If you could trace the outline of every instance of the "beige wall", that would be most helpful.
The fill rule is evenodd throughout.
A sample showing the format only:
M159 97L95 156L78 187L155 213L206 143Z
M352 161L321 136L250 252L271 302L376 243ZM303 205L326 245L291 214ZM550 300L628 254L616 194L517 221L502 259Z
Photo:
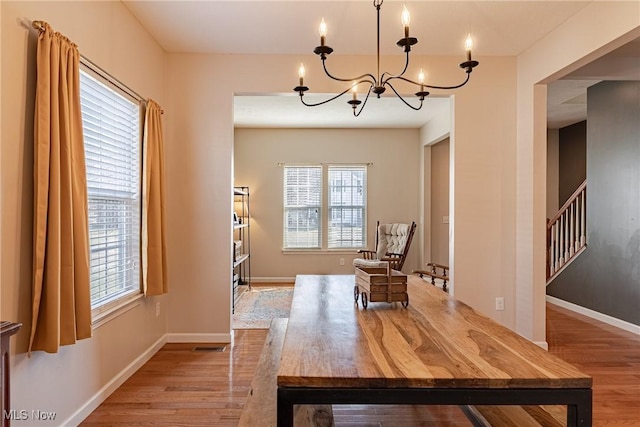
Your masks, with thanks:
M449 96L449 108L441 112L426 123L420 130L420 144L423 149L420 164L420 174L422 178L419 191L420 193L419 199L421 208L419 225L421 226L422 232L417 237L421 252L419 255L421 269L425 268L427 263L431 262L432 258L431 253L431 204L431 146L450 137L453 108L452 98Z
M546 142L545 104L534 111L532 83L542 68L549 68L547 76L558 70L551 64L566 63L567 51L577 58L592 51L587 48L572 49L577 43L597 49L599 42L629 26L638 16L630 18L637 6L626 3L607 5L597 3L587 7L551 36L568 47L561 52L546 40L531 48L537 60L530 64L527 58L482 57L470 84L456 91L452 97L451 142L452 161L450 210L452 286L455 296L534 341L544 341L544 288L533 284L544 284L544 219L546 202L545 181L546 148L532 147L534 116L544 131L536 136ZM194 338L217 337L230 331L231 236L233 140L233 95L245 93L290 93L300 61L316 65L317 59L312 56L167 54L168 104L172 112L167 116L167 174L168 196L170 283L175 283L170 301L169 333L192 333ZM416 58L417 62L429 63L429 74L433 81L450 81L452 65L459 58L439 57ZM336 74L353 68L375 67L375 57L335 57ZM321 77L318 69L309 67L307 77L316 92L334 91L337 85ZM610 28L601 35L586 29L596 27L591 7L607 9ZM505 311L495 312L495 299L499 296L505 297ZM577 39L565 26L579 26ZM261 65L259 74L254 71L257 62ZM622 23L619 28L615 22L619 17ZM516 308L520 319L516 325ZM518 61L527 65L517 67Z
M93 338L81 341L76 345L63 347L57 355L34 351L30 359L25 354L30 330L31 292L33 137L32 139L35 75L36 31L30 28L31 20L44 20L79 45L80 52L142 95L152 97L163 103L164 53L120 2L2 2L1 45L1 85L2 89L1 110L1 206L1 319L22 322L23 328L12 341L12 409L23 410L37 409L57 412L56 425L72 425L77 423L119 378L119 374L131 366L163 337L166 329L165 298L149 298L114 320L94 330ZM161 302L161 317L155 317L155 301Z
M432 233L431 228L431 175L430 171L431 165L431 145L422 145L423 152L421 158L421 178L422 176L420 191L421 219L420 223L422 230L418 235L421 251L419 256L420 264L420 269L425 269L427 264L431 261L432 257L431 252L431 237Z
M282 253L282 223L283 219L282 202L283 170L277 163L374 163L368 168L367 179L368 218L367 235L369 249L375 249L375 221L390 222L418 222L419 146L419 129L235 129L234 165L235 185L249 186L251 193L251 261L252 275L259 280L278 278L294 278L296 274L353 274L352 260L358 256L355 251L329 251L321 254L305 252ZM418 264L418 247L414 241L404 268L405 273L416 269ZM341 258L345 261L344 267L339 264Z
M294 56L169 54L167 58L168 103L167 148L168 219L171 226L168 232L168 245L170 264L169 278L173 285L170 303L169 333L221 334L230 332L231 271L232 172L234 135L233 122L233 93L290 93L299 61L315 65L318 58ZM512 297L515 285L515 160L516 58L490 58L483 58L469 85L454 93L455 113L451 121L452 155L457 166L452 174L455 183L451 230L457 238L454 250L456 265L454 281L456 296L509 326L513 325L513 303L510 311L498 312L494 310L494 296ZM429 64L429 76L436 81L450 81L459 58L436 57L415 59ZM375 57L336 57L334 62L342 68L375 67ZM309 66L308 79L318 93L334 89L325 78L311 77L319 71ZM409 197L420 198L418 183ZM479 286L478 277L492 277ZM500 277L495 277L496 266L501 266ZM412 185L398 180L398 186ZM253 71L259 62L260 73ZM421 157L416 150L416 163ZM391 172L386 180L394 180Z
M449 217L449 188L450 158L449 153L450 147L449 138L431 146L431 230L432 234L431 241L431 262L447 265L449 264L449 224L444 222L444 217Z
M543 38L518 57L517 158L517 233L515 249L517 253L516 268L517 293L515 297L517 317L515 327L519 333L535 341L545 341L545 306L546 282L545 278L546 244L546 135L546 84L569 73L620 46L640 36L640 1L621 2L592 2L552 32Z
M558 211L559 207L559 129L547 129L547 179L546 190L547 194L546 203L546 218L551 219Z
M458 298L509 327L514 327L515 308L513 302L517 284L515 278L516 173L515 160L516 113L518 102L516 95L516 58L480 58L483 80L477 79L453 96L453 110L452 131L450 137L451 157L450 231L451 235L449 265L451 269L453 294ZM495 311L495 297L503 297L505 301L505 311Z

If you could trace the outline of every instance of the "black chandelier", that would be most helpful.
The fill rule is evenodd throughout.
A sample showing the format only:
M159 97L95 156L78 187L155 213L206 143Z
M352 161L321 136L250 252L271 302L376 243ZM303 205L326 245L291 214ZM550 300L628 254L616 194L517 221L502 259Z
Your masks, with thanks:
M319 27L320 39L320 45L314 49L314 53L320 56L324 71L329 78L342 82L351 82L351 86L340 93L326 100L316 103L306 103L303 97L305 92L310 89L304 85L305 68L301 63L299 70L299 86L294 87L294 91L299 93L300 99L303 104L310 107L322 105L334 100L352 90L353 96L348 102L352 107L354 116L359 116L372 92L379 98L389 87L402 102L414 110L421 110L425 97L429 95L425 88L447 90L460 88L468 82L472 71L480 62L471 59L472 39L468 36L465 43L466 60L459 65L465 70L466 78L462 83L452 86L437 86L424 83L424 72L420 70L417 82L403 76L409 67L409 54L413 45L417 44L418 40L414 37L409 37L409 30L410 16L408 10L404 6L401 19L404 29L404 36L396 44L403 49L406 54L404 69L399 74L395 75L385 72L380 75L380 10L384 0L374 0L373 4L377 11L377 77L369 73L352 78L340 78L332 75L327 69L325 61L328 55L332 53L333 49L325 44L327 27L323 18ZM391 83L394 79L410 83L420 88L415 94L419 101L419 106L412 105L400 95ZM363 102L357 98L357 87L362 84L369 85Z

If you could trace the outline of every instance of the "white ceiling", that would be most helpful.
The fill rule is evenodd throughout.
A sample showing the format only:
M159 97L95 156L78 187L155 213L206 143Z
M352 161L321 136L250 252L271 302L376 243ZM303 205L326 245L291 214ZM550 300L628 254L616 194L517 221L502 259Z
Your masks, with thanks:
M168 52L234 54L309 54L319 43L317 28L323 16L328 26L327 44L342 54L375 54L376 13L371 0L331 0L319 1L297 0L172 1L124 0L125 4L160 45ZM411 1L385 0L381 10L381 54L403 54L395 43L401 36L400 12L404 3L411 12L411 34L421 41L411 50L419 55L462 55L465 35L470 32L474 38L474 54L479 57L497 55L518 55L587 5L591 1L525 1L519 0L503 1L415 0ZM350 108L342 98L322 107L309 108L301 106L297 94L235 96L235 114L236 126L251 127L279 126L320 127L420 127L443 108L448 108L448 98L427 99L422 110L414 112L392 97L370 100L360 117L354 119ZM586 102L581 98L589 85L606 78L609 68L596 67L583 74L577 73L549 86L549 122L552 127L586 118ZM620 52L616 63L636 66L640 50L637 45ZM304 100L321 99L307 93ZM628 60L635 54L636 60Z
M234 101L234 122L236 127L261 127L350 128L358 127L371 128L419 128L436 116L442 114L446 114L450 106L449 98L427 98L422 109L418 111L411 110L395 97L383 97L376 99L370 97L363 111L358 117L354 117L351 106L343 98L317 107L307 107L302 105L297 94L279 96L235 96ZM330 98L331 94L312 94L305 96L305 102L317 102ZM414 98L411 104L418 104Z
M231 54L295 54L310 53L319 43L317 28L323 16L328 26L327 44L343 54L375 54L376 12L371 0L348 0L314 1L300 0L170 1L124 0L125 4L160 45L168 52L189 52ZM411 12L411 34L420 40L414 51L418 54L446 55L463 53L463 44L467 33L473 34L476 44L474 50L479 55L517 55L587 5L589 1L410 1L386 0L381 9L381 54L402 54L395 42L402 37L401 12L403 3Z

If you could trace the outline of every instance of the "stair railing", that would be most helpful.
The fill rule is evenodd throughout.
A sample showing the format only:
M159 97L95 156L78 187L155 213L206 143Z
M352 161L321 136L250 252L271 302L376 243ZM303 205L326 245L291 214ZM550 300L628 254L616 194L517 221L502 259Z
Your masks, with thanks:
M548 248L547 271L547 283L557 276L574 258L586 248L586 179L571 196L554 217L547 222L547 240Z

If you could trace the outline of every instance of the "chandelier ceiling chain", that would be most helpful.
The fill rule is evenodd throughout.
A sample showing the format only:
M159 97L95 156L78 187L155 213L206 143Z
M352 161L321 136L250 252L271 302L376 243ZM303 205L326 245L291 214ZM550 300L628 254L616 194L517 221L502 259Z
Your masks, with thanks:
M359 116L367 102L372 92L379 98L386 91L387 87L406 105L414 110L421 110L424 100L430 93L424 89L453 90L463 86L469 81L472 70L480 63L471 59L472 39L468 36L465 45L467 59L459 65L465 71L466 77L462 83L452 86L442 86L426 84L423 70L420 70L417 82L404 76L409 66L409 56L412 46L418 43L417 38L409 36L410 14L404 5L401 18L404 29L404 37L395 43L405 51L405 64L401 73L395 75L388 72L380 73L380 10L384 0L372 0L377 12L377 71L376 75L368 73L351 78L342 78L332 75L327 68L326 63L327 57L333 52L332 48L326 45L327 26L323 18L319 27L320 39L320 45L314 49L314 53L320 57L325 74L331 79L342 82L351 82L351 86L329 99L315 103L309 103L304 100L304 93L310 89L304 85L305 67L301 64L299 70L299 86L294 87L294 91L299 93L302 104L310 107L322 105L332 101L351 91L353 95L348 102L352 107L354 116ZM414 94L419 100L419 106L411 105L396 89L391 83L393 81L402 81L419 87L419 91ZM357 98L357 87L363 84L369 85L363 102Z

